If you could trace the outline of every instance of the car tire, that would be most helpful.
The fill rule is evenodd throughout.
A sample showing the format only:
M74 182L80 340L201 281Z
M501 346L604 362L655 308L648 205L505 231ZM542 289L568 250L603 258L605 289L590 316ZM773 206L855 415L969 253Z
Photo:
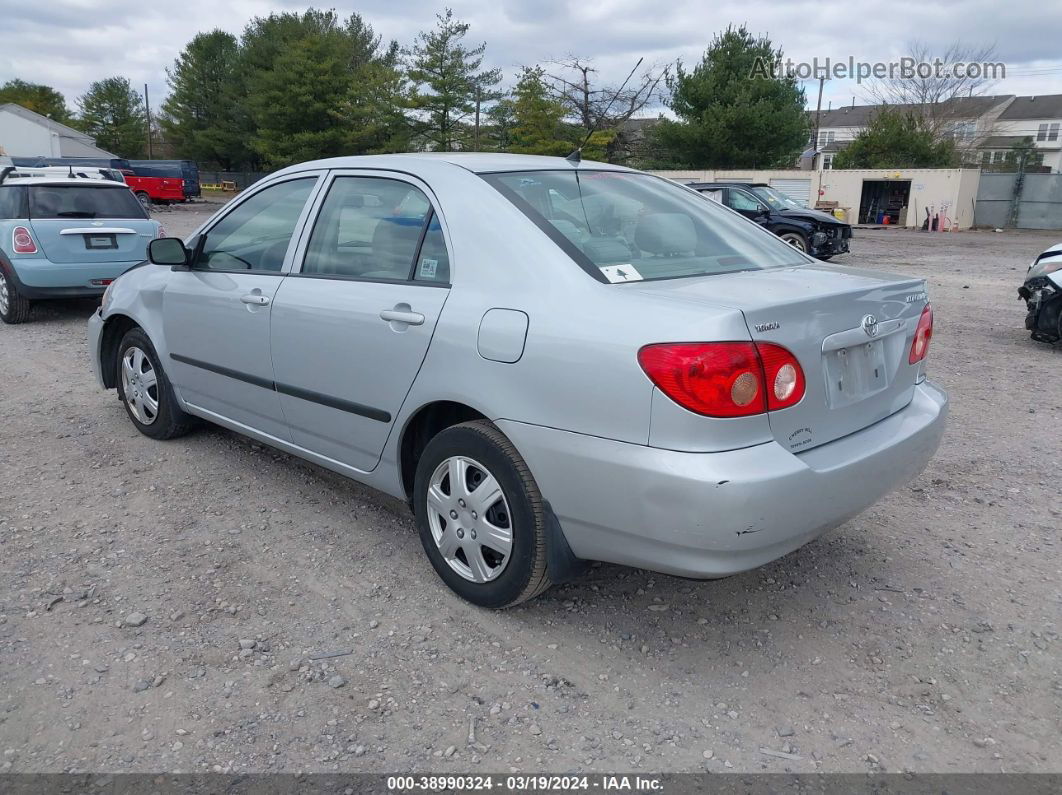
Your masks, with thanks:
M779 236L783 241L804 253L809 252L809 247L807 239L801 232L782 232Z
M129 417L138 430L145 435L156 440L174 439L187 433L195 426L195 419L183 411L178 405L170 383L159 362L159 357L147 335L139 328L132 328L121 340L118 350L116 379L118 394Z
M140 191L135 194L137 198L145 209L146 210L150 211L152 205L152 201L148 193L143 191Z
M438 434L427 445L418 462L414 482L413 504L418 531L426 554L441 579L459 596L483 608L505 608L538 596L551 585L547 564L547 511L543 497L525 461L507 437L489 421L481 420L454 425ZM455 487L452 475L463 476L463 482Z
M28 320L32 306L32 302L20 293L15 283L0 269L0 318L4 323L13 325L22 323Z

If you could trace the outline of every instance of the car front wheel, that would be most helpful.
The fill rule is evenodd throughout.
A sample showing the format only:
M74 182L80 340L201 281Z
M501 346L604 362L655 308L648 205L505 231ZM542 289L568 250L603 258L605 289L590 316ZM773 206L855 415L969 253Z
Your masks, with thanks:
M802 252L807 253L808 249L808 244L806 238L801 234L797 232L787 232L780 235L780 239Z
M164 440L178 437L188 432L194 426L194 419L179 407L169 381L160 365L156 351L145 333L138 327L127 332L119 345L117 364L118 393L132 422L142 434L155 439Z
M31 302L19 293L14 283L0 270L0 320L8 324L17 324L25 322L29 316L31 308Z
M429 442L418 463L414 483L414 509L421 541L432 566L447 585L460 596L481 607L504 608L533 598L548 588L546 511L541 493L522 457L511 443L493 424L482 420L460 424L442 431Z

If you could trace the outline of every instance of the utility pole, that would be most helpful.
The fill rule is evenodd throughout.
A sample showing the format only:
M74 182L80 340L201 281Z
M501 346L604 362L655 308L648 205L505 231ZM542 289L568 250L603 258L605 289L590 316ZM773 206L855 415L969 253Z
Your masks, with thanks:
M1014 185L1008 225L1009 228L1016 228L1018 224L1020 205L1024 186L1026 165L1029 153L1029 149L1022 149L1019 155L1018 170Z
M825 76L820 76L819 81L819 85L818 96L815 119L815 125L814 138L812 143L812 147L817 150L818 146L818 142L820 126L821 104L824 86Z
M151 120L151 113L149 99L148 85L145 82L144 87L144 97L147 122L147 143L148 159L153 159Z

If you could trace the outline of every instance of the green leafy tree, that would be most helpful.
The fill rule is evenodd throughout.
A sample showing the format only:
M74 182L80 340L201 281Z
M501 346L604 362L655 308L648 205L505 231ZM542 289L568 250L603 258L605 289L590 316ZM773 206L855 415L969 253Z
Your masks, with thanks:
M300 161L364 151L384 151L399 140L400 93L404 85L397 70L398 52L396 44L380 53L380 38L356 13L343 23L334 12L310 9L302 14L282 13L251 20L242 37L241 75L246 94L246 109L255 130L250 145L270 165L281 166Z
M481 70L486 44L471 48L462 44L470 26L454 18L452 10L448 9L438 16L434 30L420 33L412 50L408 52L408 76L413 86L409 105L415 112L414 132L431 148L438 151L449 151L468 147L470 140L468 119L475 112L477 102L491 96L491 89L501 81L500 70Z
M146 148L147 120L142 99L139 93L133 89L128 79L123 77L112 77L92 83L86 94L79 99L80 117L77 123L82 130L92 136L98 146L121 157L130 158L142 157Z
M755 38L742 26L716 36L698 64L689 72L677 63L675 74L666 79L671 98L667 101L679 120L664 120L654 129L661 150L666 152L675 165L702 168L765 168L791 165L808 142L808 124L805 111L805 94L794 77L771 74L767 67L780 61L782 54L767 37Z
M248 147L249 132L240 89L240 52L236 38L227 32L215 30L195 36L183 50L167 74L171 92L162 105L161 127L179 157L217 165L227 170L246 164L252 157Z
M40 84L30 83L16 78L9 81L0 86L0 104L14 103L61 123L69 123L72 115L66 105L64 96L52 87Z
M569 130L564 127L563 121L568 109L556 99L545 79L545 71L540 67L524 67L512 93L512 122L510 150L519 153L545 155L567 155L575 147Z
M835 155L833 165L834 169L865 168L923 168L946 167L957 164L959 159L953 139L937 139L930 123L922 114L909 110L903 110L882 106L874 114L866 128L860 131L850 144Z

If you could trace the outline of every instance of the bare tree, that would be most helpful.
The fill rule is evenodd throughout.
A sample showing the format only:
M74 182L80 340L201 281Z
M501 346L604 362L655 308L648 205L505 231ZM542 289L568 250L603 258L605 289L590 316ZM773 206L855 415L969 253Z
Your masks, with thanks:
M668 66L649 65L633 78L628 86L622 88L598 83L598 72L591 59L573 55L560 59L548 61L546 78L557 98L567 108L570 115L585 132L615 128L658 99L663 82L669 70Z
M969 45L957 40L938 53L926 42L915 40L908 44L910 64L914 73L909 75L896 74L872 80L865 84L864 94L871 103L907 107L923 116L936 137L949 134L957 122L972 119L968 103L962 103L963 99L984 95L995 83L995 77L991 69L966 69L971 64L979 65L990 63L995 54L995 45Z

